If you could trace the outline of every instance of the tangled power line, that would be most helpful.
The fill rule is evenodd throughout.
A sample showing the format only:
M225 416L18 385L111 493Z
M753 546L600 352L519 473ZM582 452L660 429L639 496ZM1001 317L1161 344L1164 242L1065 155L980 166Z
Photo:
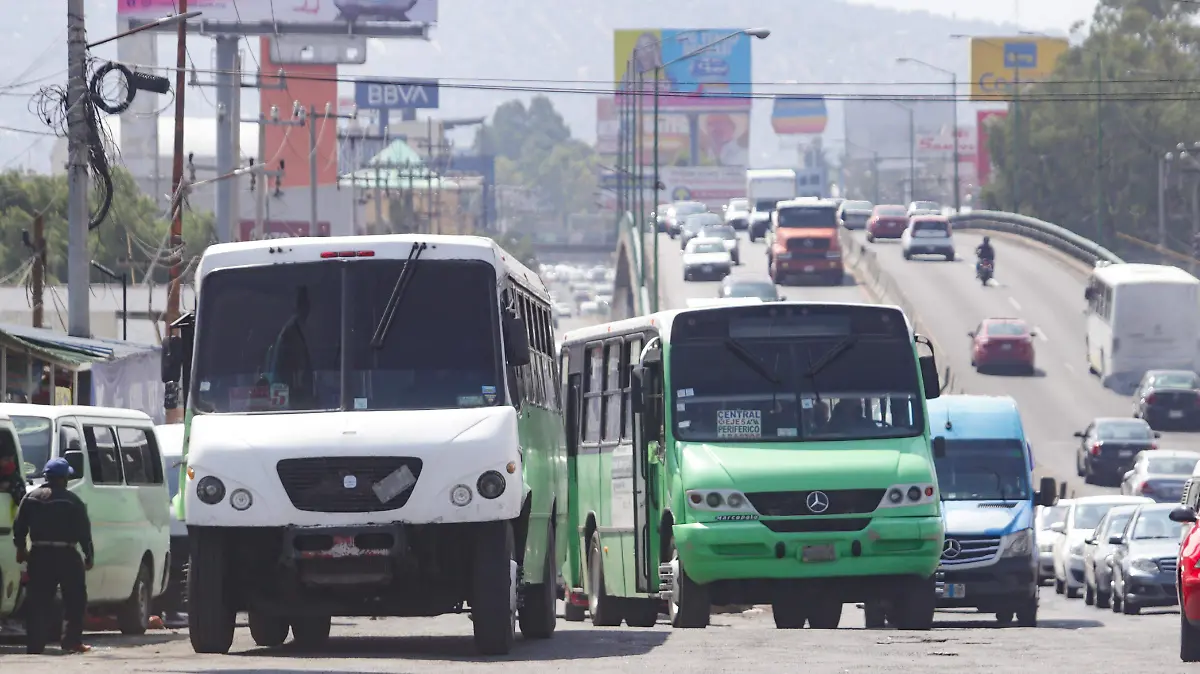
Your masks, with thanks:
M168 78L137 72L122 63L101 60L89 56L87 64L87 90L76 104L82 106L86 123L85 136L89 173L91 177L93 194L99 199L88 200L97 205L89 216L88 231L94 230L102 224L111 210L114 191L110 158L119 159L119 151L101 114L111 115L124 113L130 106L139 90L162 94L169 93L170 86ZM30 109L57 137L69 137L68 121L71 113L68 86L50 85L40 88L30 101ZM111 81L114 73L118 76L119 93L113 99L105 90L105 84Z

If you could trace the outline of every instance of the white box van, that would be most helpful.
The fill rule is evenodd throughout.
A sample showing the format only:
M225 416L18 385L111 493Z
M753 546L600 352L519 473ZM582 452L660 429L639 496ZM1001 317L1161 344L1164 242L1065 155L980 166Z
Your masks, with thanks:
M123 634L143 634L147 628L153 599L163 593L168 582L170 521L168 492L164 467L152 419L142 412L124 409L78 406L53 406L5 403L0 404L0 416L8 416L16 429L24 457L26 477L31 489L43 484L41 469L50 458L65 458L75 471L67 487L87 504L95 553L94 568L86 574L89 613L115 614Z
M26 464L11 420L6 416L0 415L0 621L14 615L19 609L25 593L22 583L21 565L16 562L16 550L13 544L12 532L18 501L28 489L24 479ZM7 466L13 466L13 472L7 473Z

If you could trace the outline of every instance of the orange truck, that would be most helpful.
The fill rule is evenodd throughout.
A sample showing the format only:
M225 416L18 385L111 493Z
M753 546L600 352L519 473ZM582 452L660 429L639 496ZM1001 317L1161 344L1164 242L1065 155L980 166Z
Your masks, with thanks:
M804 198L779 203L771 218L771 230L768 234L768 258L769 272L775 284L783 284L795 278L820 279L831 285L841 285L844 277L843 252L838 233L837 203L831 200Z

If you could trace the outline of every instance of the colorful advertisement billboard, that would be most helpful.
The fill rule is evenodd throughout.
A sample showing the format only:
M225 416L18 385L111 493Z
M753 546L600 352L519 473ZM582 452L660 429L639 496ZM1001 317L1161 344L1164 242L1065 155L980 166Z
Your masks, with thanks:
M750 116L749 112L711 112L698 115L696 130L698 155L697 161L691 163L701 166L744 167L749 164Z
M730 200L745 195L745 169L741 167L668 167L660 172L660 177L665 187L665 191L659 193L664 202L691 200L703 202L711 208L716 209Z
M690 146L690 127L687 115L679 113L659 113L659 147L660 165L673 165L687 159ZM619 120L615 97L598 97L597 102L597 153L601 155L603 163L614 164L618 148ZM642 164L647 166L653 164L653 120L652 113L645 113L643 120Z
M822 96L779 96L774 99L771 121L775 133L782 136L793 135L816 135L824 132L828 121L828 114L825 101Z
M1066 39L1043 37L990 37L986 38L972 38L970 46L971 100L980 101L1005 101L1013 99L1013 84L1047 80L1053 72L1059 59L1070 48Z
M737 31L732 29L683 30L676 29L630 29L614 31L614 80L618 91L654 91L654 71L663 66L659 77L660 109L749 109L751 105L752 82L751 37L744 34L716 43ZM638 72L644 81L639 87L636 82ZM715 45L705 50L704 45Z
M219 22L244 23L274 22L284 24L345 24L359 20L424 23L437 23L438 0L324 0L208 0L188 0L188 10L204 12L199 20ZM119 19L153 20L176 12L177 0L118 0L117 14Z
M993 121L1006 119L1007 115L1007 110L982 110L977 112L977 144L978 150L976 156L978 181L981 186L989 183L992 167L989 146L989 126Z
M916 146L917 156L923 158L952 158L955 151L955 145L953 141L954 129L950 127L935 133L918 134L916 138ZM973 160L977 153L977 130L971 125L960 125L958 131L958 153L960 161Z

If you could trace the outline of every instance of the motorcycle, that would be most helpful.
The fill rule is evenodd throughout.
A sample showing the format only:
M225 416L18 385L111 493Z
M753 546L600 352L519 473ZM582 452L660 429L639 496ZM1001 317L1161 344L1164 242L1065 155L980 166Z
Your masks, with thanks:
M983 286L986 286L993 276L994 268L994 262L990 260L979 260L976 267L977 277Z

